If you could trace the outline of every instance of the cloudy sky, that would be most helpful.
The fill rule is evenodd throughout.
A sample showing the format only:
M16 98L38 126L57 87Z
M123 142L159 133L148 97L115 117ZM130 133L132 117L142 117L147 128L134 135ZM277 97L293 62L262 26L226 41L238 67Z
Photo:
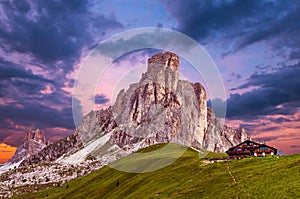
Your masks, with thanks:
M285 1L207 0L155 0L151 1L135 0L105 0L101 1L57 0L41 1L19 0L2 0L0 4L0 143L17 146L26 128L41 128L50 140L56 140L71 133L75 126L72 114L72 89L78 71L85 58L95 46L111 36L133 28L154 27L164 27L184 33L201 44L214 60L223 78L227 97L227 113L226 120L229 125L236 127L243 126L253 138L262 138L285 153L300 153L300 22L300 1ZM139 66L134 71L143 71L147 57L156 50L146 51L141 50L130 54L114 63L106 77L110 79L130 74L131 66ZM113 97L100 84L95 99L98 108L110 105ZM190 73L185 73L184 77L193 81L202 81ZM182 65L181 72L188 71Z

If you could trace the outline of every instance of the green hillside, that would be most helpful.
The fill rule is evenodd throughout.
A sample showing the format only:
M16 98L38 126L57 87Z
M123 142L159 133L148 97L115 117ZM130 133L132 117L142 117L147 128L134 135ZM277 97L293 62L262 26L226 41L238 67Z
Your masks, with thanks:
M25 195L13 197L15 198L60 198L64 199L69 198L121 198L119 199L128 198L197 198L300 198L300 155L295 155L280 157L252 158L209 164L207 158L201 158L197 152L189 148L180 158L168 166L156 171L144 173L130 173L118 171L109 167L105 167L86 176L78 178L67 183L60 187L49 189L41 192ZM153 158L151 153L151 161L146 160L149 153L144 152L154 151L162 145L159 145L139 151L145 154L145 158L142 160L143 164L136 162L132 165L142 166L145 169L161 162L161 158ZM177 150L182 151L182 147L177 145L173 145L172 150L164 151L163 157L171 156ZM130 156L122 159L118 164L124 164L131 161ZM211 153L206 157L216 156L221 154L215 154Z

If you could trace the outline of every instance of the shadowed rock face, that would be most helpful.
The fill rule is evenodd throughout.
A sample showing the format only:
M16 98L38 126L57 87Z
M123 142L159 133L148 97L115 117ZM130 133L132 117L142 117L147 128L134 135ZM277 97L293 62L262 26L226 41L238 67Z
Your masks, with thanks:
M43 162L50 162L54 161L60 157L62 156L66 156L76 151L77 150L82 148L82 144L80 140L79 141L79 136L75 133L73 133L73 134L62 139L50 145L44 146L44 147L21 162L20 166L26 166L36 164Z
M90 143L102 137L109 137L106 147L115 150L115 158L111 155L107 155L108 162L118 159L123 152L130 153L153 144L172 142L187 146L192 146L206 149L217 152L224 152L229 148L245 140L248 136L243 129L233 129L224 125L221 120L215 117L213 111L207 107L206 91L200 83L192 83L188 81L179 79L178 69L179 67L179 58L175 53L166 52L156 54L149 58L147 71L143 73L139 82L130 85L129 89L120 91L114 105L104 110L92 111L86 115L80 125L76 129L74 134L63 139L48 146L38 153L25 160L22 164L27 165L42 162L53 161L58 158L72 153L78 150L88 143ZM100 148L102 157L106 149ZM38 143L42 140L38 135Z
M17 149L15 155L8 161L12 163L18 162L23 159L25 158L29 158L34 155L36 154L40 151L51 142L47 142L46 138L43 132L38 129L34 130L33 130L30 129L25 132L24 138L21 144Z
M247 140L248 136L243 128L234 129L227 126L223 124L223 122L218 118L216 118L212 109L208 107L207 112L208 124L208 128L205 134L203 142L203 148L204 148L210 151L220 152L224 152L228 150L229 148L238 144L246 140Z

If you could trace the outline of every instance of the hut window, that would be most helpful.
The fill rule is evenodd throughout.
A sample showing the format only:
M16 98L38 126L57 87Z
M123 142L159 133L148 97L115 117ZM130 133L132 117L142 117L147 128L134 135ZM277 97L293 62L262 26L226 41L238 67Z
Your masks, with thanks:
M265 146L261 146L260 149L261 150L266 150L266 147Z

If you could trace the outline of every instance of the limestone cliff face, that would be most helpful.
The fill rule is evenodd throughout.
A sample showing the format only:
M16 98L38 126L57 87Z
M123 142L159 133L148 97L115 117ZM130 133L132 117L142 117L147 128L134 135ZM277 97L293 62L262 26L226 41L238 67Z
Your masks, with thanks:
M17 185L28 185L33 186L37 183L49 183L52 187L54 182L58 184L88 173L142 148L155 144L172 142L187 146L192 146L218 152L224 152L229 148L247 139L247 135L243 129L233 129L223 124L222 120L216 118L212 109L207 106L206 91L200 83L193 83L179 79L178 69L179 65L179 57L175 54L166 52L157 54L149 58L147 71L142 76L139 82L130 85L129 89L120 91L114 105L104 110L92 111L84 117L79 126L75 129L74 133L56 142L49 144L41 130L28 130L22 143L18 148L16 154L6 166L0 167L0 173L7 171L9 167L13 167L23 160L19 165L24 166L32 165L44 162L51 162L51 164L46 164L33 166L21 172L13 172L13 177L9 176L5 182L6 186L0 189L7 191ZM47 180L43 179L45 174ZM25 182L24 179L30 179Z
M218 118L216 118L211 108L208 108L208 115L207 113L208 121L208 128L203 141L203 147L208 150L213 151L220 152L224 152L229 149L229 148L238 144L246 140L248 137L244 129L243 128L233 129L223 124L223 122Z
M116 124L116 127L113 131L110 141L115 144L124 149L133 148L137 145L143 147L158 143L168 142L172 142L188 146L193 146L219 152L223 152L234 145L245 140L247 136L243 129L235 130L223 125L220 119L215 117L212 110L207 107L206 93L204 87L199 83L192 83L179 79L178 69L179 67L179 58L175 53L166 52L157 54L148 59L148 68L146 73L142 74L142 78L138 83L132 84L127 91L122 90L118 96L115 105L112 107L114 120Z
M51 162L57 160L59 157L68 155L75 152L75 151L80 149L83 148L82 142L80 140L78 134L74 133L73 134L53 143L43 147L43 148L25 159L25 160L21 162L20 166L26 166L36 164L43 162Z
M17 149L15 155L8 161L12 163L17 162L25 158L29 158L34 155L40 151L50 143L49 141L48 143L44 134L41 130L37 129L36 130L28 129L25 133L24 138L21 144Z
M137 144L141 147L147 146L158 143L165 143L172 142L188 146L196 145L202 147L204 134L207 128L207 115L206 96L205 91L202 85L198 83L193 84L187 81L181 80L178 77L179 57L175 54L168 52L164 53L159 53L148 59L148 68L146 73L142 74L141 80L137 84L132 84L127 91L122 90L118 96L115 105L112 107L114 120L117 126L114 130L110 140L113 143L124 149L130 148L134 148Z
M24 166L31 165L43 162L52 162L60 158L68 157L69 156L84 148L84 144L94 140L102 136L112 130L116 126L113 120L112 114L111 107L110 108L103 110L96 111L92 111L86 115L81 123L78 127L74 132L74 133L64 138L53 143L48 145L38 152L31 156L25 159L19 166ZM83 135L85 136L79 136L79 134Z
M73 134L46 147L38 153L25 160L21 165L28 165L42 162L53 161L62 156L67 156L92 143L96 140L105 137L106 145L98 147L97 154L103 157L106 155L107 163L119 158L123 155L154 144L172 142L187 146L192 146L218 152L224 152L229 148L245 140L248 136L243 129L233 129L224 125L221 120L215 117L212 110L207 105L206 92L203 86L199 83L193 83L184 80L180 80L178 72L179 64L179 58L175 53L166 52L156 54L149 58L147 71L143 74L139 82L130 85L129 89L120 91L114 105L104 110L92 111L86 115ZM37 142L42 142L43 139L37 136Z

